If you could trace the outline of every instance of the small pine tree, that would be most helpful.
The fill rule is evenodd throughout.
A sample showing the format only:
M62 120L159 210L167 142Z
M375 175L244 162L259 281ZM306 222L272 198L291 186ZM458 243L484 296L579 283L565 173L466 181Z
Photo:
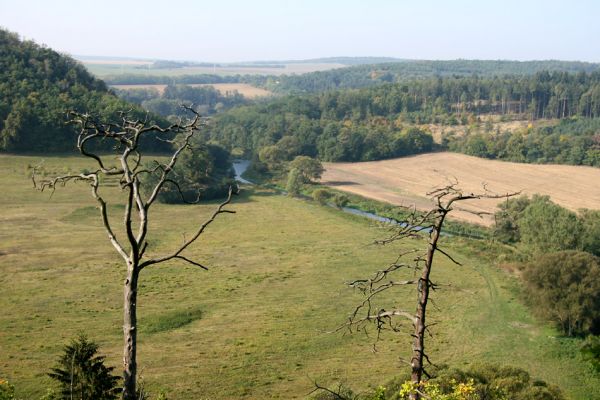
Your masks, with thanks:
M85 335L81 334L64 347L64 352L58 361L58 365L48 374L51 378L59 382L61 398L66 399L91 400L111 400L117 398L119 391L117 385L120 378L112 374L113 367L104 366L105 357L97 355L99 345L89 340Z

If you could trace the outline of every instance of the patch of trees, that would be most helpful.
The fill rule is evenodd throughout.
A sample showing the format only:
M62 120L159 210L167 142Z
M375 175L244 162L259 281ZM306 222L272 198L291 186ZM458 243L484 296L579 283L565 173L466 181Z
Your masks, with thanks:
M166 117L181 117L185 116L185 111L180 104L193 104L195 109L203 115L209 115L248 102L238 91L228 92L223 96L218 90L211 86L194 87L187 85L174 85L170 84L165 89L162 94L153 88L148 88L117 90L117 94L124 100L140 105L144 109L150 112Z
M189 151L182 152L178 161L171 173L173 179L164 185L158 195L158 201L165 203L178 203L193 202L197 200L208 200L226 198L230 187L236 187L235 175L230 158L230 154L226 149L214 144L205 144L196 139L191 141ZM158 172L150 174L144 182L144 189L152 189L160 178ZM152 170L153 165L147 167Z
M600 258L588 253L574 250L562 251L539 255L530 261L525 268L523 276L525 287L526 298L534 314L554 322L559 330L567 336L594 334L600 333Z
M529 129L522 129L513 131L476 133L461 136L449 135L444 138L444 144L449 150L479 157L529 163L549 163L596 166L600 165L600 118L572 118L561 120L558 125Z
M577 214L554 203L546 196L534 195L531 199L524 197L510 199L503 204L500 211L496 214L495 237L503 242L518 245L528 257L529 261L523 265L523 278L525 286L525 296L534 313L555 323L558 329L567 336L597 334L600 330L600 259L596 256L600 255L600 211L582 210Z
M0 150L15 152L36 152L69 151L74 149L75 130L69 125L65 124L65 113L67 109L76 110L85 110L106 120L119 118L115 111L132 107L111 93L103 82L90 75L83 66L73 59L30 41L22 41L17 34L0 29ZM155 143L155 149L164 148L164 143ZM139 110L138 116L143 117L145 113Z

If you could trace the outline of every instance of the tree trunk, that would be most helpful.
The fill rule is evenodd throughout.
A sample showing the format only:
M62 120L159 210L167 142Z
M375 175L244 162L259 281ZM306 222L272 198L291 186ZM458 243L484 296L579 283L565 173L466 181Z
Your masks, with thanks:
M123 327L124 335L124 341L123 364L124 368L123 383L123 400L136 400L136 373L137 365L136 360L137 338L137 317L136 313L137 303L137 296L138 274L137 266L133 265L128 265L128 275L124 285L124 323Z
M418 301L416 313L415 328L413 347L413 354L411 360L411 381L417 383L421 383L424 368L423 363L425 354L424 343L426 324L426 312L431 284L430 279L431 268L441 230L447 211L441 209L439 214L432 229L431 238L428 248L427 256L417 288L418 292ZM410 395L410 400L419 400L421 397L419 393L414 393Z

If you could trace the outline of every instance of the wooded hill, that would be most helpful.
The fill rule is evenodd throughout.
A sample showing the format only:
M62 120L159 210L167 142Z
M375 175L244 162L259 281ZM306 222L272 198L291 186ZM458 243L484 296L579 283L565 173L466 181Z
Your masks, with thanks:
M109 120L116 117L116 111L132 109L132 105L120 99L108 90L104 82L95 78L80 64L72 58L30 41L22 41L17 34L0 29L0 150L14 152L59 152L69 151L74 148L75 142L74 129L65 123L65 114L69 109L96 114L103 120ZM133 107L133 111L143 115L142 111ZM164 144L156 144L157 148L164 147Z
M534 120L542 118L563 119L573 117L589 118L600 116L600 72L585 73L541 72L534 75L491 77L439 77L361 89L333 91L309 95L292 95L263 104L233 109L217 117L210 138L232 148L237 147L256 154L268 146L278 146L280 152L285 152L288 158L297 155L307 155L329 161L363 161L389 158L429 151L433 149L433 141L429 134L413 128L415 124L436 123L447 125L470 124L478 121L483 114L510 115L514 118Z

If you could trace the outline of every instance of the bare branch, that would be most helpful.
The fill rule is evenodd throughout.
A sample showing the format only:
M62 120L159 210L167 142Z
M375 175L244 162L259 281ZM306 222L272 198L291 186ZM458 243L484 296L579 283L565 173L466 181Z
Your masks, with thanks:
M215 219L219 214L226 213L235 213L235 211L227 210L223 208L230 203L232 198L233 190L231 186L228 192L228 196L226 200L220 204L217 208L207 220L203 223L192 237L184 242L182 246L169 255L157 258L151 259L141 263L139 267L140 270L148 266L159 263L167 261L177 257L191 244L197 240L198 238L204 231Z

